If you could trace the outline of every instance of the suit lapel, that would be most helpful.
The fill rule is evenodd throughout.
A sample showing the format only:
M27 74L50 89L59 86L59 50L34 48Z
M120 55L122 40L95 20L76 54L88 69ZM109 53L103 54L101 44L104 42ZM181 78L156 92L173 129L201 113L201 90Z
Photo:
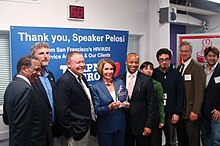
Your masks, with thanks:
M135 98L136 93L139 91L142 84L142 77L138 75L141 73L138 72L137 76L133 90L131 98L131 101L134 96Z
M209 86L215 84L215 82L214 78L218 76L220 76L220 64L218 63L212 75L206 88L209 88Z
M47 96L47 94L43 86L43 84L42 84L40 79L38 77L38 79L35 83L36 87L38 88L37 92L40 92L40 95L43 95L44 99L48 105L50 105L49 100Z
M191 73L190 72L194 63L194 61L192 59L191 61L185 70L183 74Z
M73 84L77 86L87 98L88 98L88 97L85 91L82 86L78 81L74 75L68 70L67 71L67 72L70 78L70 82L71 81L73 80ZM84 82L86 85L85 81ZM84 80L84 79L83 78L83 80Z
M108 98L112 99L112 98L109 91L108 90L103 80L100 80L99 87Z

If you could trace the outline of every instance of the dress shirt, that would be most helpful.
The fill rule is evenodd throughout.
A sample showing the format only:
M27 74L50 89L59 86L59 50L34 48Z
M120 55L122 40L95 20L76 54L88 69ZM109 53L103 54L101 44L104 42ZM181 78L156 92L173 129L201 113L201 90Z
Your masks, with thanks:
M113 101L117 101L116 96L116 95L115 91L111 92L110 93L111 97L112 95Z
M75 74L69 69L68 69L76 78L81 85L82 85L82 87L84 90L87 96L90 101L91 111L91 115L93 120L96 121L96 117L95 113L92 99L91 94L89 89L81 78L80 80L78 79L82 77L80 77Z
M207 86L214 71L218 63L217 61L216 64L210 69L208 69L207 64L204 66L204 71L206 75L206 88Z
M192 59L192 57L185 62L183 62L184 66L184 68L182 72L182 77L184 73L186 68L187 68L190 63Z
M44 74L41 74L39 77L39 78L41 82L42 83L47 95L48 99L49 100L52 111L52 120L54 123L55 119L55 112L54 107L53 92L52 87L48 78L49 73L48 72L46 69L45 70Z
M127 71L126 78L126 88L128 89L129 84L132 74L133 76L133 83L134 81L133 87L135 84L136 80L138 71L134 72L136 73L131 74L128 72Z

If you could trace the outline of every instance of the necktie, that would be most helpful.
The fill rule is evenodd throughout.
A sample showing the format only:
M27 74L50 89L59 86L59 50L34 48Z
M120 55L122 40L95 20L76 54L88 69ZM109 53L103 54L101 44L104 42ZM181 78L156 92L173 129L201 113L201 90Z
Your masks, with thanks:
M186 65L182 64L181 64L180 68L180 72L183 77L184 66Z
M130 77L128 78L130 78L128 86L128 97L131 98L133 90L134 82L134 75L130 75Z
M78 79L80 84L84 90L90 102L91 111L91 115L93 120L96 121L96 117L94 108L92 100L91 95L89 90L86 86L82 81L82 76L78 76Z

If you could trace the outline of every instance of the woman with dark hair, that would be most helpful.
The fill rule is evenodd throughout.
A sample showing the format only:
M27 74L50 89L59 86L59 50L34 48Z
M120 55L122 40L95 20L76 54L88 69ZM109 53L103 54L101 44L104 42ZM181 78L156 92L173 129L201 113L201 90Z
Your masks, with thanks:
M162 127L164 126L165 120L164 121L165 115L163 101L163 88L160 82L153 80L153 83L156 94L157 100L158 111L157 118L157 124L155 124L155 126L152 130L152 132L150 136L150 146L161 146L162 144L162 139L161 141L162 135ZM147 62L142 63L140 67L140 71L146 75L148 76L152 76L154 68L153 64L151 62L145 61Z
M93 96L94 96L94 104L95 112L97 116L97 134L99 146L125 146L124 142L125 142L125 115L123 108L129 108L129 103L126 101L127 97L127 92L126 87L121 79L117 79L113 78L113 76L116 70L116 68L115 64L111 59L107 58L102 58L99 62L97 66L98 73L100 74L101 78L100 80L91 87Z

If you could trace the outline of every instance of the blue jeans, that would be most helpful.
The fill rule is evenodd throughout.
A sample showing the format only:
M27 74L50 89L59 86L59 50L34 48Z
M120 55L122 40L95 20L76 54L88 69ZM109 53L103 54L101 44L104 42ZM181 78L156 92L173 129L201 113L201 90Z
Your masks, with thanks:
M201 129L202 133L201 137L203 145L204 146L220 146L220 120L215 121L210 117L202 117L201 124Z

